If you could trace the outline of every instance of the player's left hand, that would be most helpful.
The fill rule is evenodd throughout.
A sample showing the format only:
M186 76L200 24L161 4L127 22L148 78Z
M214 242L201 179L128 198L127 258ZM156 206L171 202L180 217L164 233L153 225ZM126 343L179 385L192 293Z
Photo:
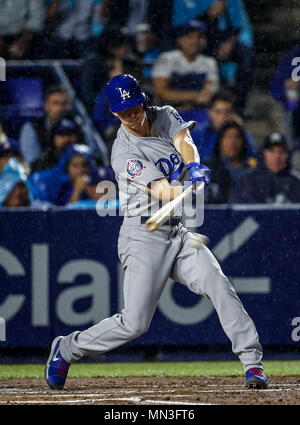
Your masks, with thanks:
M204 165L201 164L196 162L192 162L185 165L185 168L189 170L190 176L189 182L193 184L199 181L203 181L205 184L205 186L209 184L211 178L210 176L211 172L209 168Z

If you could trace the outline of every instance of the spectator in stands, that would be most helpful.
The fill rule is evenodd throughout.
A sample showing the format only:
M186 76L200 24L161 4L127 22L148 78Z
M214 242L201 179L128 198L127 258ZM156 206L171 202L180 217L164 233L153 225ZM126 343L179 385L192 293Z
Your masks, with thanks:
M284 132L287 138L287 142L289 150L293 150L300 142L300 87L299 82L300 76L299 67L299 63L296 58L300 57L300 44L293 47L281 60L278 67L271 84L271 94L273 98L281 102L282 106L283 114Z
M91 44L93 32L93 25L99 21L99 14L100 4L99 0L46 0L47 8L47 17L48 25L46 30L47 36L45 40L45 50L48 58L55 58L64 59L68 58L73 59L80 58L87 50L91 48Z
M25 170L23 159L20 152L17 140L7 138L5 134L1 132L0 143L0 207L21 207L30 205L30 186L28 185L26 169Z
M142 63L137 56L133 54L130 45L130 41L125 32L118 27L112 25L104 29L97 41L95 45L95 50L89 52L84 56L83 61L81 80L81 96L88 110L91 112L95 104L96 97L111 77L123 72L123 67L127 67L127 72L135 72L142 76Z
M48 149L49 145L51 130L53 125L59 117L61 115L65 112L70 110L71 106L71 100L68 92L66 88L60 85L56 85L48 88L45 94L44 101L44 107L45 113L41 117L37 117L34 121L25 123L21 128L19 137L20 147L23 156L28 164L32 164L43 152Z
M4 167L0 179L0 207L25 207L30 206L30 188L25 170L21 163L15 158L10 158Z
M173 15L173 26L183 25L190 19L198 19L204 22L207 26L207 52L212 55L217 59L220 69L220 74L221 84L235 89L237 100L237 106L242 112L244 108L248 92L251 87L253 79L253 60L254 56L253 47L253 33L247 12L245 8L242 0L202 0L198 2L188 2L181 0L174 0Z
M128 32L131 36L135 36L137 26L145 23L150 24L153 32L159 41L160 47L164 50L171 50L174 46L174 42L172 38L172 31L171 12L173 5L173 0L122 0L121 2L118 0L102 0L100 11L100 19L105 26L117 25L119 27L126 27Z
M224 124L218 133L216 142L213 154L209 160L204 162L212 170L212 177L211 182L206 191L206 202L211 203L226 203L228 199L230 187L242 176L248 174L251 169L256 166L256 160L249 156L246 134L242 126L233 121Z
M53 126L50 135L49 146L41 155L32 165L32 172L34 172L49 169L53 167L57 164L65 150L70 146L76 144L83 142L83 135L80 127L75 120L69 118L68 115L60 117Z
M136 26L135 36L135 40L134 45L137 53L141 59L143 67L143 75L145 80L151 83L152 75L152 68L155 62L158 58L160 53L160 48L158 38L149 23L143 23Z
M240 115L235 111L234 102L234 97L232 93L223 90L215 94L212 98L207 111L208 113L204 121L200 122L193 131L193 138L197 147L201 160L207 160L212 155L217 138L218 133L226 121L234 121L243 126L243 121ZM249 133L245 132L247 142L248 152L250 156L255 156L255 145L253 140Z
M1 175L3 170L8 161L12 158L14 158L24 166L26 166L26 165L20 152L18 140L17 142L15 139L9 138L2 132L0 135L0 177Z
M88 198L87 192L90 192L91 175L92 169L96 167L93 162L93 158L84 145L80 150L76 145L73 147L68 148L62 159L60 162L59 167L61 167L65 177L66 178L61 180L61 184L57 199L55 201L55 205L64 205L68 203L77 202L80 200Z
M99 181L104 180L111 180L113 175L111 167L101 167L97 168L91 152L90 148L85 145L76 144L66 149L56 166L49 170L40 172L34 173L30 177L34 192L33 193L34 197L41 200L46 200L56 205L61 206L89 199L96 201L106 192L97 192L96 187Z
M190 21L178 29L177 34L177 39L178 49L162 53L154 65L152 71L153 84L155 93L161 100L186 109L197 107L202 107L208 105L212 96L219 89L219 80L218 67L214 58L203 55L202 52L206 45L206 38L205 34L206 28L203 23L196 21Z
M247 175L241 177L232 188L230 194L230 202L235 203L262 203L275 204L300 203L300 174L291 169L289 161L289 153L286 139L281 133L273 133L266 137L263 144L262 157L258 167Z
M38 34L43 28L45 14L44 1L42 0L9 0L5 1L1 1L0 26L0 56L6 59L21 59L32 58L33 53L32 49Z

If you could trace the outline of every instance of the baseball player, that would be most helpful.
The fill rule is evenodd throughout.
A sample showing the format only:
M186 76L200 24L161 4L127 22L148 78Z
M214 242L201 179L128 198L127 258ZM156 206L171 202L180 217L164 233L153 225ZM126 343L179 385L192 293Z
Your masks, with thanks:
M209 169L201 164L197 150L189 133L196 123L192 121L186 123L172 106L155 107L149 106L145 95L136 79L129 75L121 74L111 79L105 88L109 107L113 114L120 119L121 125L112 149L111 161L119 187L121 208L124 214L123 223L120 230L118 244L118 254L124 269L124 308L121 313L116 314L81 332L76 331L64 337L59 336L54 339L45 369L45 378L51 389L63 389L71 363L85 356L105 353L145 333L149 327L158 302L168 278L170 277L186 286L196 294L207 296L213 303L224 331L231 341L233 352L239 357L246 374L245 385L249 388L267 389L268 381L262 368L262 349L254 323L245 310L233 287L224 274L216 259L206 246L196 249L188 243L190 233L182 224L179 216L174 216L153 233L147 230L145 222L149 217L150 200L168 201L173 199L190 185L200 181L209 182ZM187 184L175 186L171 184L173 180L178 180L187 170L190 178Z

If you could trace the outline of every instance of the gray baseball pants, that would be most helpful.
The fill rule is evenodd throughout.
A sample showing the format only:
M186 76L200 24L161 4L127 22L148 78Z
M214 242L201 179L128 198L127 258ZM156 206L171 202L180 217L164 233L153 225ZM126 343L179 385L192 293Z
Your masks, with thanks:
M61 353L67 362L72 362L89 355L98 355L114 349L146 332L149 327L160 297L169 277L185 285L196 294L207 296L212 302L217 313L222 327L232 344L232 350L239 358L245 371L253 367L262 367L262 349L254 323L245 310L232 285L223 273L219 264L208 248L204 246L198 249L191 247L187 241L189 231L180 224L172 227L166 224L153 233L147 231L145 225L122 225L120 230L118 248L119 257L125 271L123 284L124 302L124 308L120 314L116 314L81 332L76 331L63 338L60 347Z

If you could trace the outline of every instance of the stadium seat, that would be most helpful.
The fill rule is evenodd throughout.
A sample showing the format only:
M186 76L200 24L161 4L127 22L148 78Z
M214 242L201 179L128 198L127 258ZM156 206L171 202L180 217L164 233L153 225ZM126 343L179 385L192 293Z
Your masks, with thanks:
M18 138L19 131L23 123L36 117L43 113L43 86L41 78L31 77L9 77L5 83L6 84L0 84L0 109L1 121L6 132L12 137Z
M7 118L15 116L24 117L31 117L40 113L43 109L43 88L41 79L29 77L17 77L15 78L7 78L6 85L1 85L0 96L4 118Z

